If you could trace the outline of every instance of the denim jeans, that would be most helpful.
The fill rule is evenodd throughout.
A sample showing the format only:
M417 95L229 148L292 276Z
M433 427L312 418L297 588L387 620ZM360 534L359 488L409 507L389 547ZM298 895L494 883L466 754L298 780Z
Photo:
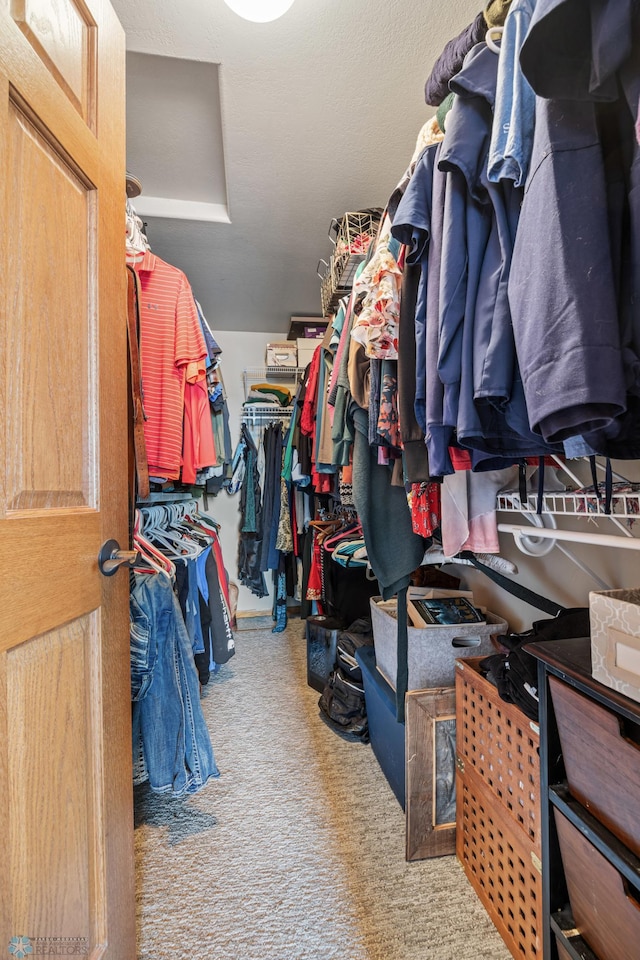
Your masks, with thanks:
M131 624L131 674L132 678L134 782L138 783L148 779L152 790L180 796L198 791L210 778L219 776L199 697L199 683L194 661L192 647L183 619L179 603L168 578L162 574L136 575L130 598Z

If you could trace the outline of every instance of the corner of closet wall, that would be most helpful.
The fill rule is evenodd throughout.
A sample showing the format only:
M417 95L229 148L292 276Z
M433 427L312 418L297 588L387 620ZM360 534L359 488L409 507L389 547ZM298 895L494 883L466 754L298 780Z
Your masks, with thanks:
M242 405L245 399L242 376L243 370L248 367L264 366L267 343L284 339L282 331L272 332L216 329L216 336L223 351L225 386L227 397L232 445L236 445L240 432ZM240 494L230 495L224 490L218 494L215 503L215 516L221 525L220 538L230 579L237 581L238 533L240 519L239 506ZM245 616L255 613L265 616L271 612L273 600L273 585L270 577L266 577L269 594L263 598L257 597L247 588L239 583L239 591L237 613Z

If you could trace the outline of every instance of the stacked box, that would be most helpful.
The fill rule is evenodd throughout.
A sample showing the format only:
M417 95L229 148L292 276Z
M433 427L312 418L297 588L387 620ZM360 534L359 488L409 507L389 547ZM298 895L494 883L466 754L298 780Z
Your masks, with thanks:
M323 337L318 338L297 338L297 347L298 365L300 368L304 368L311 362L314 353L317 347L322 341Z
M267 344L266 353L266 365L269 367L277 367L296 368L298 363L296 344L289 341L283 341L281 342L272 342Z
M640 589L621 589L617 590L593 592L589 593L592 661L592 676L599 682L636 701L640 701Z

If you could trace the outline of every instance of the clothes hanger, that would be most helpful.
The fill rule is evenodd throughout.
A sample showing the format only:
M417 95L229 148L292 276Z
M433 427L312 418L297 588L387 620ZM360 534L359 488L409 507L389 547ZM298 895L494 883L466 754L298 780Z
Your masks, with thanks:
M137 214L128 196L126 202L126 251L128 262L136 262L136 258L139 259L151 248L144 233L144 226L143 222Z
M206 548L184 533L172 528L160 531L154 531L154 539L165 546L172 558L182 561L189 559L196 559L203 551Z
M148 521L143 527L145 535L151 543L164 548L162 552L167 554L171 560L184 561L189 558L194 559L202 552L202 548L193 541L188 541L186 537L171 530L172 515L169 503L142 508L143 518Z
M196 504L196 508L194 514L190 516L190 520L206 529L207 527L217 535L220 530L221 524L208 515L202 512Z
M175 566L171 560L151 543L143 534L141 529L143 521L140 510L136 510L134 518L133 543L137 550L140 556L140 567L143 561L151 568L153 572L161 573L169 576L171 580L175 579ZM137 563L135 568L139 569Z
M309 521L309 525L320 532L334 530L343 522L338 518L330 518L328 517L324 519L314 519Z
M340 530L329 536L323 539L322 544L324 549L331 553L341 542L355 540L363 540L363 531L360 521L356 521L348 526L342 526Z
M494 53L499 54L501 48L498 42L501 38L503 33L503 27L499 26L492 26L486 31L485 40L487 45Z
M314 538L320 545L323 544L327 537L335 532L341 527L341 520L329 520L325 521L313 520L308 523L315 531Z
M199 511L196 499L170 505L171 512L173 519L172 528L198 543L202 551L216 541L220 527L216 521Z

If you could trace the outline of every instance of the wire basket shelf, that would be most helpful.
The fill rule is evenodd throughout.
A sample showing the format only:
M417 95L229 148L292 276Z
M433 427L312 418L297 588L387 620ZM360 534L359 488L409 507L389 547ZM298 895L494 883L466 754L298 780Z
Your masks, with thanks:
M599 497L595 493L593 487L573 491L557 492L544 492L542 500L542 513L571 516L608 516L605 512L604 486L600 485ZM636 521L640 515L640 485L633 485L631 491L626 484L625 491L617 490L615 483L611 503L611 515ZM497 509L506 512L518 513L527 512L535 514L537 510L537 496L532 494L522 503L518 491L505 491L498 494Z
M342 218L332 220L329 230L329 236L334 246L334 251L328 262L320 259L317 271L321 281L321 299L323 315L328 317L337 309L340 299L351 291L358 266L365 259L370 245L377 233L381 217L381 210L372 209L367 211L347 212Z
M248 425L258 425L276 421L289 422L294 410L294 406L288 406L284 407L277 404L268 404L252 403L243 405L241 417L242 421Z

